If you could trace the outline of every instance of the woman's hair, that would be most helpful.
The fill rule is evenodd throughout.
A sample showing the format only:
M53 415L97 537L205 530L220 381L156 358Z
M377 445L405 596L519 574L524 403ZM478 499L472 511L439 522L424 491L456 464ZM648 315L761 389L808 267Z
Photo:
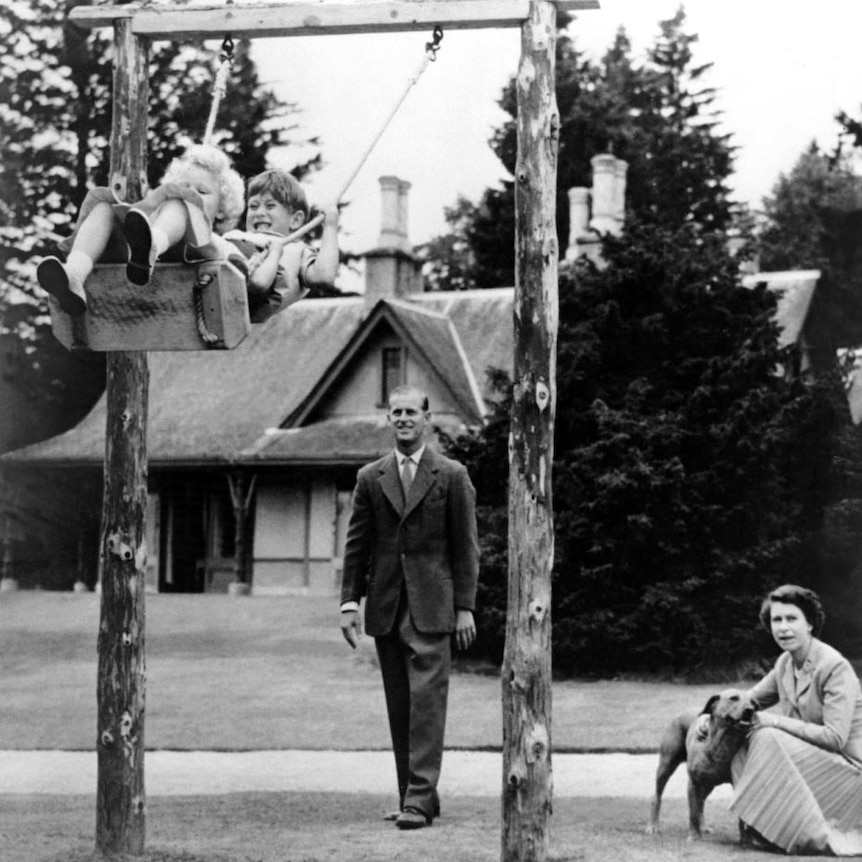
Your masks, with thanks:
M286 171L275 169L258 174L250 180L248 186L248 198L268 192L277 202L288 208L291 212L300 211L307 219L310 209L306 193L296 178Z
M825 621L825 612L819 596L812 590L791 584L785 584L770 592L763 601L760 611L760 621L767 631L771 631L771 606L773 602L777 602L794 605L800 609L811 626L814 637L819 635Z
M191 146L170 163L162 179L163 183L174 182L183 167L192 165L208 171L218 178L219 188L219 208L222 214L221 218L216 218L213 228L219 234L235 226L244 208L244 184L241 177L234 169L228 156L219 149L211 145L197 144Z

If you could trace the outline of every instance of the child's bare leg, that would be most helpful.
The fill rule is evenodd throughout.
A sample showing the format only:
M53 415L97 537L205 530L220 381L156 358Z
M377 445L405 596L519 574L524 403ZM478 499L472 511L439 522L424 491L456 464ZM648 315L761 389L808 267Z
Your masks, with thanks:
M65 264L55 257L45 258L37 268L37 278L41 286L56 298L63 310L72 315L84 314L87 306L83 284L91 272L94 264L105 252L113 227L113 209L106 201L96 204L78 228L72 248L69 253Z
M187 230L189 218L185 203L178 200L168 200L149 217L141 210L133 208L128 212L124 221L124 230L130 251L130 256L127 268L127 277L133 284L146 285L149 281L155 261L159 256L183 239Z

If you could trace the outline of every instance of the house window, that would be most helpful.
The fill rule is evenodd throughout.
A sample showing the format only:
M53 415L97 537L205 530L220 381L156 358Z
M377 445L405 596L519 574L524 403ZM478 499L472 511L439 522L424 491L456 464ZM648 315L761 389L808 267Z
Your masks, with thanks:
M403 351L401 347L386 347L382 349L381 398L381 405L388 405L389 396L392 391L404 382L404 372Z

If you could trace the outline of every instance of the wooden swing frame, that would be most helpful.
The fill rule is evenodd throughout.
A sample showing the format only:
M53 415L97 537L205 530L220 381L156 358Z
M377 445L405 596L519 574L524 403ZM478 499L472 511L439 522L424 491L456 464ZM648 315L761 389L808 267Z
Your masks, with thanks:
M318 2L211 6L122 5L76 7L69 20L81 28L114 26L114 89L110 181L128 203L140 200L145 189L149 40L183 37L324 35L422 30L437 24L447 29L521 28L521 57L517 75L516 264L513 317L514 355L509 474L509 592L503 672L503 811L501 855L502 862L542 862L548 857L552 790L550 720L551 684L550 579L554 553L551 483L556 386L556 360L558 252L556 229L556 164L560 122L555 99L556 13L600 8L596 0L361 0L349 4ZM144 765L144 593L146 557L147 454L146 441L149 375L146 353L119 349L108 352L106 451L100 556L102 595L99 641L96 845L102 853L143 854L145 830Z

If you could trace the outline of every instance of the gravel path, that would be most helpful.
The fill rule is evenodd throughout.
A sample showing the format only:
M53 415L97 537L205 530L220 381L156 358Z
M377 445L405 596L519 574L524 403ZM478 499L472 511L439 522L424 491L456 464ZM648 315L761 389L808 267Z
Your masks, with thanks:
M195 752L147 751L144 770L148 796L215 795L239 792L306 792L387 793L395 789L394 765L390 751L343 752L337 751L282 750L245 752ZM653 754L554 754L554 795L561 797L642 797L647 800L652 794L657 756ZM41 751L0 751L0 794L95 794L97 765L95 752ZM502 755L475 751L446 751L439 790L443 796L499 796L502 788ZM685 768L679 768L664 791L666 798L686 796ZM731 797L729 784L716 789L714 798Z

